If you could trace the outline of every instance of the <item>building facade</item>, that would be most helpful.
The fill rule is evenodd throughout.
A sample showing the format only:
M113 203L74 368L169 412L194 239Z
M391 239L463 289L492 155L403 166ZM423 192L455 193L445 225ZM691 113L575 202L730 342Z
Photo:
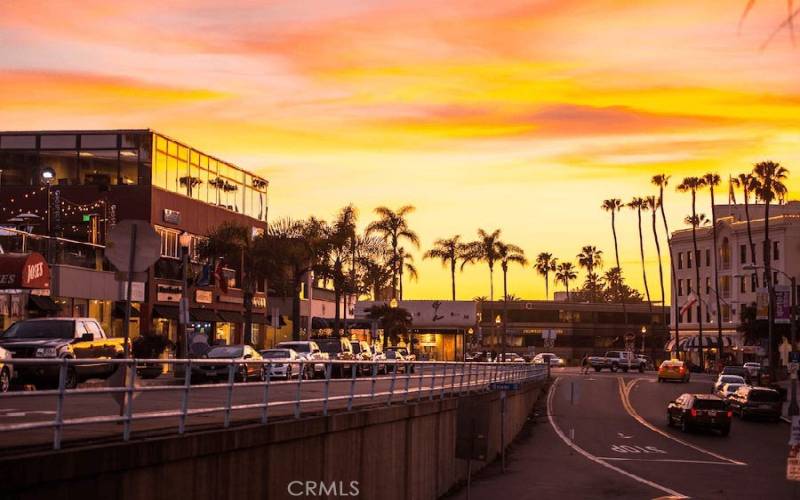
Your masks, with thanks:
M756 305L758 293L766 293L766 279L771 279L776 286L789 286L790 282L785 275L797 277L800 271L800 202L790 201L784 205L770 205L769 234L771 245L771 257L772 277L764 274L764 204L749 205L750 221L750 236L744 205L716 205L717 220L716 225L718 247L716 251L719 281L719 290L714 287L714 255L713 232L711 225L698 227L696 233L698 252L694 251L691 228L672 232L671 247L676 275L672 282L673 300L676 304L671 313L671 322L678 322L680 337L690 345L700 345L696 339L702 322L703 336L716 339L721 324L724 339L723 349L729 347L740 362L743 355L761 353L761 349L746 345L739 330L745 306ZM706 349L712 360L716 359L716 344ZM717 323L717 295L720 302L721 323ZM696 276L699 267L700 283Z
M126 293L103 255L107 232L121 219L147 220L161 238L161 258L148 272L145 280L134 283L131 299L135 302L133 333L162 333L174 341L178 340L178 303L181 293L181 234L192 236L188 249L192 276L199 277L207 270L196 254L197 243L223 221L235 222L250 227L254 235L265 230L268 210L267 180L152 130L0 132L0 226L7 228L1 242L7 251L38 251L46 256L53 276L49 296L59 307L61 316L95 316L111 334L121 334L120 303ZM209 286L201 281L190 290L192 328L224 343L238 343L244 339L242 276L238 263L226 263L221 274L226 286ZM254 300L253 341L258 344L265 338L269 321L264 284L259 284Z

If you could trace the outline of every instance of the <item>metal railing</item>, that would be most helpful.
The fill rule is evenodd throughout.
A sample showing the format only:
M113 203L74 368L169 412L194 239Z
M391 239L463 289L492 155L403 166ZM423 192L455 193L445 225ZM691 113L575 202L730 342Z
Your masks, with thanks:
M234 412L259 410L261 424L267 424L271 409L290 406L294 419L301 418L303 406L322 405L312 412L328 416L332 403L344 402L346 411L352 411L354 403L389 405L423 400L444 399L445 395L459 396L490 389L493 383L517 383L547 379L550 373L547 366L524 363L407 361L382 360L376 361L343 360L339 361L307 360L290 361L209 359L12 359L3 362L14 366L15 370L48 366L57 371L58 389L35 391L11 391L0 395L0 402L19 398L52 397L55 410L53 419L16 423L0 423L0 437L5 433L52 428L52 449L61 449L64 428L113 423L122 424L122 440L129 441L134 422L166 418L177 418L177 433L184 434L189 417L219 413L225 415L221 426L229 428ZM67 389L68 375L73 376L81 366L100 363L118 365L116 371L124 367L115 387L110 383L104 386ZM109 394L118 398L119 412L87 416L65 417L65 404L71 397ZM137 370L130 368L139 365L166 365L183 365L183 383L168 385L138 385ZM168 391L180 394L179 409L169 410L137 407L136 395ZM223 389L224 403L196 408L189 408L193 395L215 389ZM197 378L208 378L205 366L222 367L225 383L196 384ZM274 381L274 373L287 365L297 366L297 380ZM236 381L248 366L256 368L258 382ZM247 401L234 404L234 395L248 388L261 388L256 392L250 390ZM323 378L306 378L305 374L313 373L323 364ZM283 398L271 396L279 387L292 396ZM368 390L355 390L359 382L366 382ZM344 389L342 394L332 394L332 388ZM315 390L321 385L323 394L317 395ZM338 372L340 378L333 378L334 371ZM359 372L368 376L359 378ZM173 427L165 424L161 429Z

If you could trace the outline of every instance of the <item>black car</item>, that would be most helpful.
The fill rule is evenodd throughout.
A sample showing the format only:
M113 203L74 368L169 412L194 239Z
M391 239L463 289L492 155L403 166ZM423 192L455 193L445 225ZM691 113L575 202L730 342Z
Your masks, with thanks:
M770 388L762 387L742 386L728 398L728 402L731 408L736 414L742 418L755 417L761 417L777 421L781 418L783 401L779 392Z
M734 375L741 376L745 381L748 384L752 383L750 370L749 370L743 366L725 366L719 375Z
M677 425L685 432L700 428L720 431L721 435L726 436L730 433L732 414L723 400L716 396L707 394L684 394L667 405L667 422L669 426Z

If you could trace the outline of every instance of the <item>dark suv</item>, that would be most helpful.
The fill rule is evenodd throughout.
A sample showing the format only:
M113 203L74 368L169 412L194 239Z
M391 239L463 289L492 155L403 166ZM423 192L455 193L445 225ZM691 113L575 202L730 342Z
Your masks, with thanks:
M748 384L752 383L751 378L751 374L749 370L743 366L725 366L720 373L720 375L734 375L741 376L745 381Z
M707 394L684 394L668 404L667 413L667 422L668 426L678 425L685 432L698 428L717 430L724 436L728 436L731 426L732 414L724 401L716 396Z
M356 359L350 340L344 337L328 337L326 338L314 338L321 351L328 354L331 361L348 361ZM336 363L332 368L332 375L342 377L349 375L352 369L353 364Z
M742 386L728 398L728 402L732 410L742 418L753 417L762 417L778 421L782 413L782 399L780 393L773 389L762 387Z

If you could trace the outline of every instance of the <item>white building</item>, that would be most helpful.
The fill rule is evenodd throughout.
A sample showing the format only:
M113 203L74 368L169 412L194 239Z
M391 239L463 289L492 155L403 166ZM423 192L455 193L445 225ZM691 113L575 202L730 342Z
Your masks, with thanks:
M702 319L703 337L716 338L718 331L713 266L713 234L711 225L696 228L698 252L694 255L691 228L678 230L672 233L671 245L676 275L672 282L673 300L677 292L676 306L671 308L671 325L678 319L681 339L697 336ZM743 306L755 303L757 290L766 286L763 269L753 270L744 268L753 265L744 205L716 205L718 254L720 307L725 344L739 348L742 344L741 336L736 329L740 325ZM771 254L772 280L777 285L790 285L789 281L781 272L794 277L800 275L800 202L792 201L782 205L770 205L769 234L772 247ZM755 266L763 267L764 237L764 204L754 204L749 207L752 238L755 249ZM690 297L691 292L699 290L699 301L680 314ZM697 266L700 271L700 283L696 278Z

